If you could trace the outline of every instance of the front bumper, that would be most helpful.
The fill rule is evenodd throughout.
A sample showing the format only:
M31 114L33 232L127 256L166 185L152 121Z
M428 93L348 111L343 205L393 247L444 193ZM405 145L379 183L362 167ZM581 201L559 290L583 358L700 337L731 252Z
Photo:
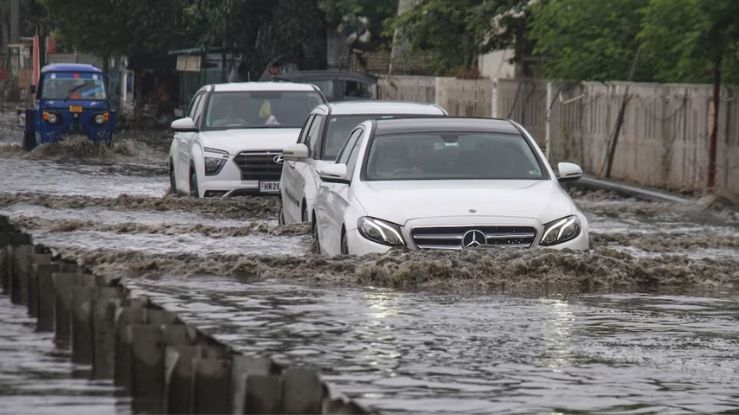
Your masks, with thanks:
M440 227L458 227L462 226L471 228L480 227L504 226L529 227L536 229L536 235L531 243L524 246L517 244L508 245L504 244L484 245L474 249L489 249L494 250L503 249L549 248L559 250L567 249L576 250L586 250L590 248L589 239L589 229L587 219L582 215L580 234L572 240L552 246L540 246L539 242L544 232L543 224L536 220L528 218L509 218L505 217L485 218L478 217L440 218L411 220L406 225L401 227L401 232L408 249L415 250L424 249L416 244L412 235L413 229L417 228ZM388 251L392 248L369 240L360 235L359 230L355 229L347 232L347 240L350 254L363 255L373 253L383 253ZM463 248L461 244L447 247L442 249L460 250L469 248ZM434 250L443 248L430 248Z
M240 168L233 162L234 156L230 156L220 172L216 175L202 175L198 183L200 194L206 197L227 197L262 194L279 196L279 191L271 192L264 192L260 191L260 182L275 182L279 183L279 177L273 180L242 180L242 173Z

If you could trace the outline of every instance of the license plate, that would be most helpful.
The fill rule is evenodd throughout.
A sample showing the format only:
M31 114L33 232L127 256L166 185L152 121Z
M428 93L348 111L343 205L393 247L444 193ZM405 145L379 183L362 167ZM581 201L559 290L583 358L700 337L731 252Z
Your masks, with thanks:
M78 105L73 105L69 106L69 111L73 113L81 113L83 110L82 106Z
M260 192L265 193L279 193L280 191L280 182L274 181L263 181L259 183L259 188Z

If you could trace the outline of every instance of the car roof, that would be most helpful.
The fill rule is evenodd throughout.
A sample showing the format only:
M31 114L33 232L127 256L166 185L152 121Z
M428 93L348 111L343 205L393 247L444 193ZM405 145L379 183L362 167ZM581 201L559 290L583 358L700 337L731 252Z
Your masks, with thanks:
M434 104L393 101L363 100L359 101L348 101L334 102L320 105L313 110L313 113L318 113L336 115L386 114L421 115L446 115L446 111Z
M239 92L262 91L318 91L313 85L301 83L281 82L235 82L233 83L226 83L207 85L203 88L216 92Z
M348 80L369 83L377 83L377 78L371 75L357 72L353 72L333 70L311 70L309 71L297 71L289 72L275 76L274 79L278 80L295 81L299 80L304 82L307 81L334 80Z
M380 135L401 133L424 132L459 132L463 131L476 132L492 132L521 135L521 133L510 121L501 119L483 118L445 117L437 118L411 118L380 120L374 121L376 124L376 134Z
M85 72L102 73L102 70L92 65L86 64L75 64L65 63L63 64L52 64L46 65L41 69L41 73L58 71L61 72Z

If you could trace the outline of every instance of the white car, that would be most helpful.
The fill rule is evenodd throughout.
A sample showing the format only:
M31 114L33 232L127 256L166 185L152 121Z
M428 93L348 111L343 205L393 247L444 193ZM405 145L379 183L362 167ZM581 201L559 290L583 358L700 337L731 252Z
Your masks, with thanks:
M323 182L315 203L316 220L315 233L320 251L329 255L381 253L393 247L405 247L411 249L459 249L483 247L545 247L584 250L589 248L588 222L558 182L578 179L582 174L581 167L571 163L560 163L556 174L531 136L518 124L505 120L457 118L367 120L354 129L335 163L319 169L318 173Z
M333 164L338 154L353 128L363 121L370 119L386 119L390 118L447 116L447 112L437 105L417 103L372 101L354 101L321 105L313 109L296 143L284 150L286 159L283 165L280 187L282 206L279 219L283 223L289 224L313 221L313 205L320 183L316 170L328 164Z
M282 166L281 154L285 147L296 142L302 126L311 110L315 107L326 102L321 92L314 85L280 82L249 82L210 85L204 86L193 96L188 116L174 121L170 127L175 131L169 154L169 164L171 188L174 193L187 193L194 197L231 196L264 193L279 194L279 183Z

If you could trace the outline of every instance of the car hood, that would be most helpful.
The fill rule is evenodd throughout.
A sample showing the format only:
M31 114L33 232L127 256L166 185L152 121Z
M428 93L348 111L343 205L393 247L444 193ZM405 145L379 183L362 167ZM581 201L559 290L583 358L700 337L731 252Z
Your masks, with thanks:
M206 131L199 134L203 146L227 151L231 154L236 154L242 151L283 150L286 146L296 143L301 129L293 128L258 128L256 129L237 129L213 131Z
M358 188L357 197L367 215L403 225L409 220L425 218L471 216L476 217L489 216L534 219L544 223L575 213L574 204L557 182L546 180L480 180L458 181L433 181L364 181Z

